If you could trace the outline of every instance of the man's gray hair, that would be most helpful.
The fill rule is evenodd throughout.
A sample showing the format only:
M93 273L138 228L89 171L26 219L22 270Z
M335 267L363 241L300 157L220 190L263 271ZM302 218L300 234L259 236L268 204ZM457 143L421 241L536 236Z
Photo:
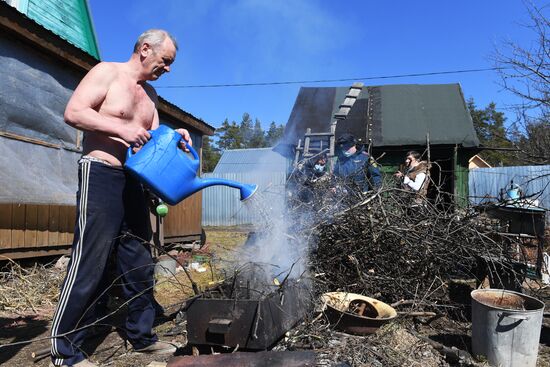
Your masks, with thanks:
M144 32L139 36L137 41L134 47L134 53L137 53L141 46L145 43L149 44L153 49L155 49L162 44L168 36L178 51L178 45L175 37L166 31L159 29L151 29Z

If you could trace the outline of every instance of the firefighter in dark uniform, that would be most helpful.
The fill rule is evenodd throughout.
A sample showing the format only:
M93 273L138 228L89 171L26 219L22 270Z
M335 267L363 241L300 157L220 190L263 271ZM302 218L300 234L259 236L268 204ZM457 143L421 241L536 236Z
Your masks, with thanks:
M348 180L355 184L364 192L379 188L382 184L382 179L381 172L371 159L368 153L361 147L358 148L356 138L351 134L345 133L337 139L338 158L334 168L334 176Z

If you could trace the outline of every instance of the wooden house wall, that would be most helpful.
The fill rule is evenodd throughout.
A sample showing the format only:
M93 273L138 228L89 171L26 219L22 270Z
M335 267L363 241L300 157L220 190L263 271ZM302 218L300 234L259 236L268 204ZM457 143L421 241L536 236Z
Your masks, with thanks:
M28 0L26 9L17 8L28 16L28 17L67 40L96 58L99 59L99 54L94 34L92 23L85 0Z
M469 190L468 186L469 180L469 160L472 154L467 151L462 150L455 148L454 170L455 174L454 181L454 186L455 188L454 193L457 198L457 204L460 206L466 206L469 201Z
M27 166L17 166L17 160L4 160L2 164L10 164L12 167L3 167L4 176L2 185L11 185L10 190L3 190L15 196L11 202L4 199L0 204L0 261L5 257L13 259L29 257L55 255L68 252L73 239L76 212L75 205L67 202L55 202L52 196L47 202L42 199L54 190L53 184L64 186L66 182L63 178L57 181L49 179L67 166L77 168L64 160L68 157L77 156L76 152L62 149L62 145L74 150L77 146L77 132L69 130L63 122L62 111L68 97L84 73L60 63L51 56L4 33L0 38L0 44L4 52L0 56L0 63L4 71L1 84L4 88L0 94L0 141L4 155L9 147L11 153L31 157L35 154L42 155ZM29 180L42 180L27 202L19 198L24 189L22 184L8 173L14 170L21 172L20 179L27 174ZM44 164L40 173L30 168L37 167L36 160ZM22 150L11 149L18 144ZM58 154L61 149L68 154ZM13 185L21 185L15 191ZM45 154L52 159L45 159Z
M75 206L65 205L49 205L13 204L0 204L0 257L8 257L14 259L28 257L55 255L68 252L73 239L76 213Z
M170 206L168 215L164 218L164 236L165 242L172 242L186 240L190 238L195 238L201 234L202 228L201 224L202 214L202 192L199 191L175 206Z
M199 191L178 204L174 206L170 206L168 215L163 219L163 228L164 242L173 242L190 240L194 240L200 237L202 230L202 193ZM176 128L183 127L188 129L192 140L194 149L198 152L202 163L202 134L199 132L187 126L183 126L181 121L177 121L161 113L160 116L160 123L175 129ZM198 176L202 169L199 169Z

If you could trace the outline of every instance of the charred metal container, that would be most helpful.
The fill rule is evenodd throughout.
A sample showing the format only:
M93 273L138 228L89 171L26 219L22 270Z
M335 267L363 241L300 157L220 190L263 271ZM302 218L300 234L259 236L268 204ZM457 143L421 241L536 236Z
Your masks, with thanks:
M265 350L272 346L302 319L306 311L306 289L298 283L289 282L269 293L256 299L250 299L250 290L240 293L245 297L222 297L224 292L220 291L220 298L211 298L206 293L190 302L187 308L187 334L189 344L234 347L239 346L240 349Z

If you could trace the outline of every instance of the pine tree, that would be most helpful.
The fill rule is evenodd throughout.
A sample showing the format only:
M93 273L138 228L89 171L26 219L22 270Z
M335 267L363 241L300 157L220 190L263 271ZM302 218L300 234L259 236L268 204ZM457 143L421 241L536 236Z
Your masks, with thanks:
M480 156L490 164L494 166L507 166L516 164L517 160L515 154L510 154L510 151L492 150L490 148L509 148L513 149L514 145L507 133L505 126L506 119L504 113L496 111L496 104L492 102L484 109L478 109L472 97L467 102L474 126L482 147L489 148L481 152Z
M266 145L271 147L276 145L276 144L280 139L283 135L284 130L284 126L282 125L277 126L275 122L273 122L275 121L271 122L270 126L266 134Z
M223 122L221 127L217 129L216 134L218 137L218 147L220 150L233 149L243 149L243 141L240 128L234 120L230 124L227 118Z
M242 148L248 148L253 136L253 123L251 118L249 114L245 112L242 117L242 120L239 127L239 131L243 145Z
M256 118L255 121L254 127L252 133L252 137L248 145L249 148L262 148L267 146L264 131L261 126L261 124L260 120Z
M219 151L212 143L212 139L208 136L204 134L202 142L202 168L203 172L212 172L220 159L221 155Z

